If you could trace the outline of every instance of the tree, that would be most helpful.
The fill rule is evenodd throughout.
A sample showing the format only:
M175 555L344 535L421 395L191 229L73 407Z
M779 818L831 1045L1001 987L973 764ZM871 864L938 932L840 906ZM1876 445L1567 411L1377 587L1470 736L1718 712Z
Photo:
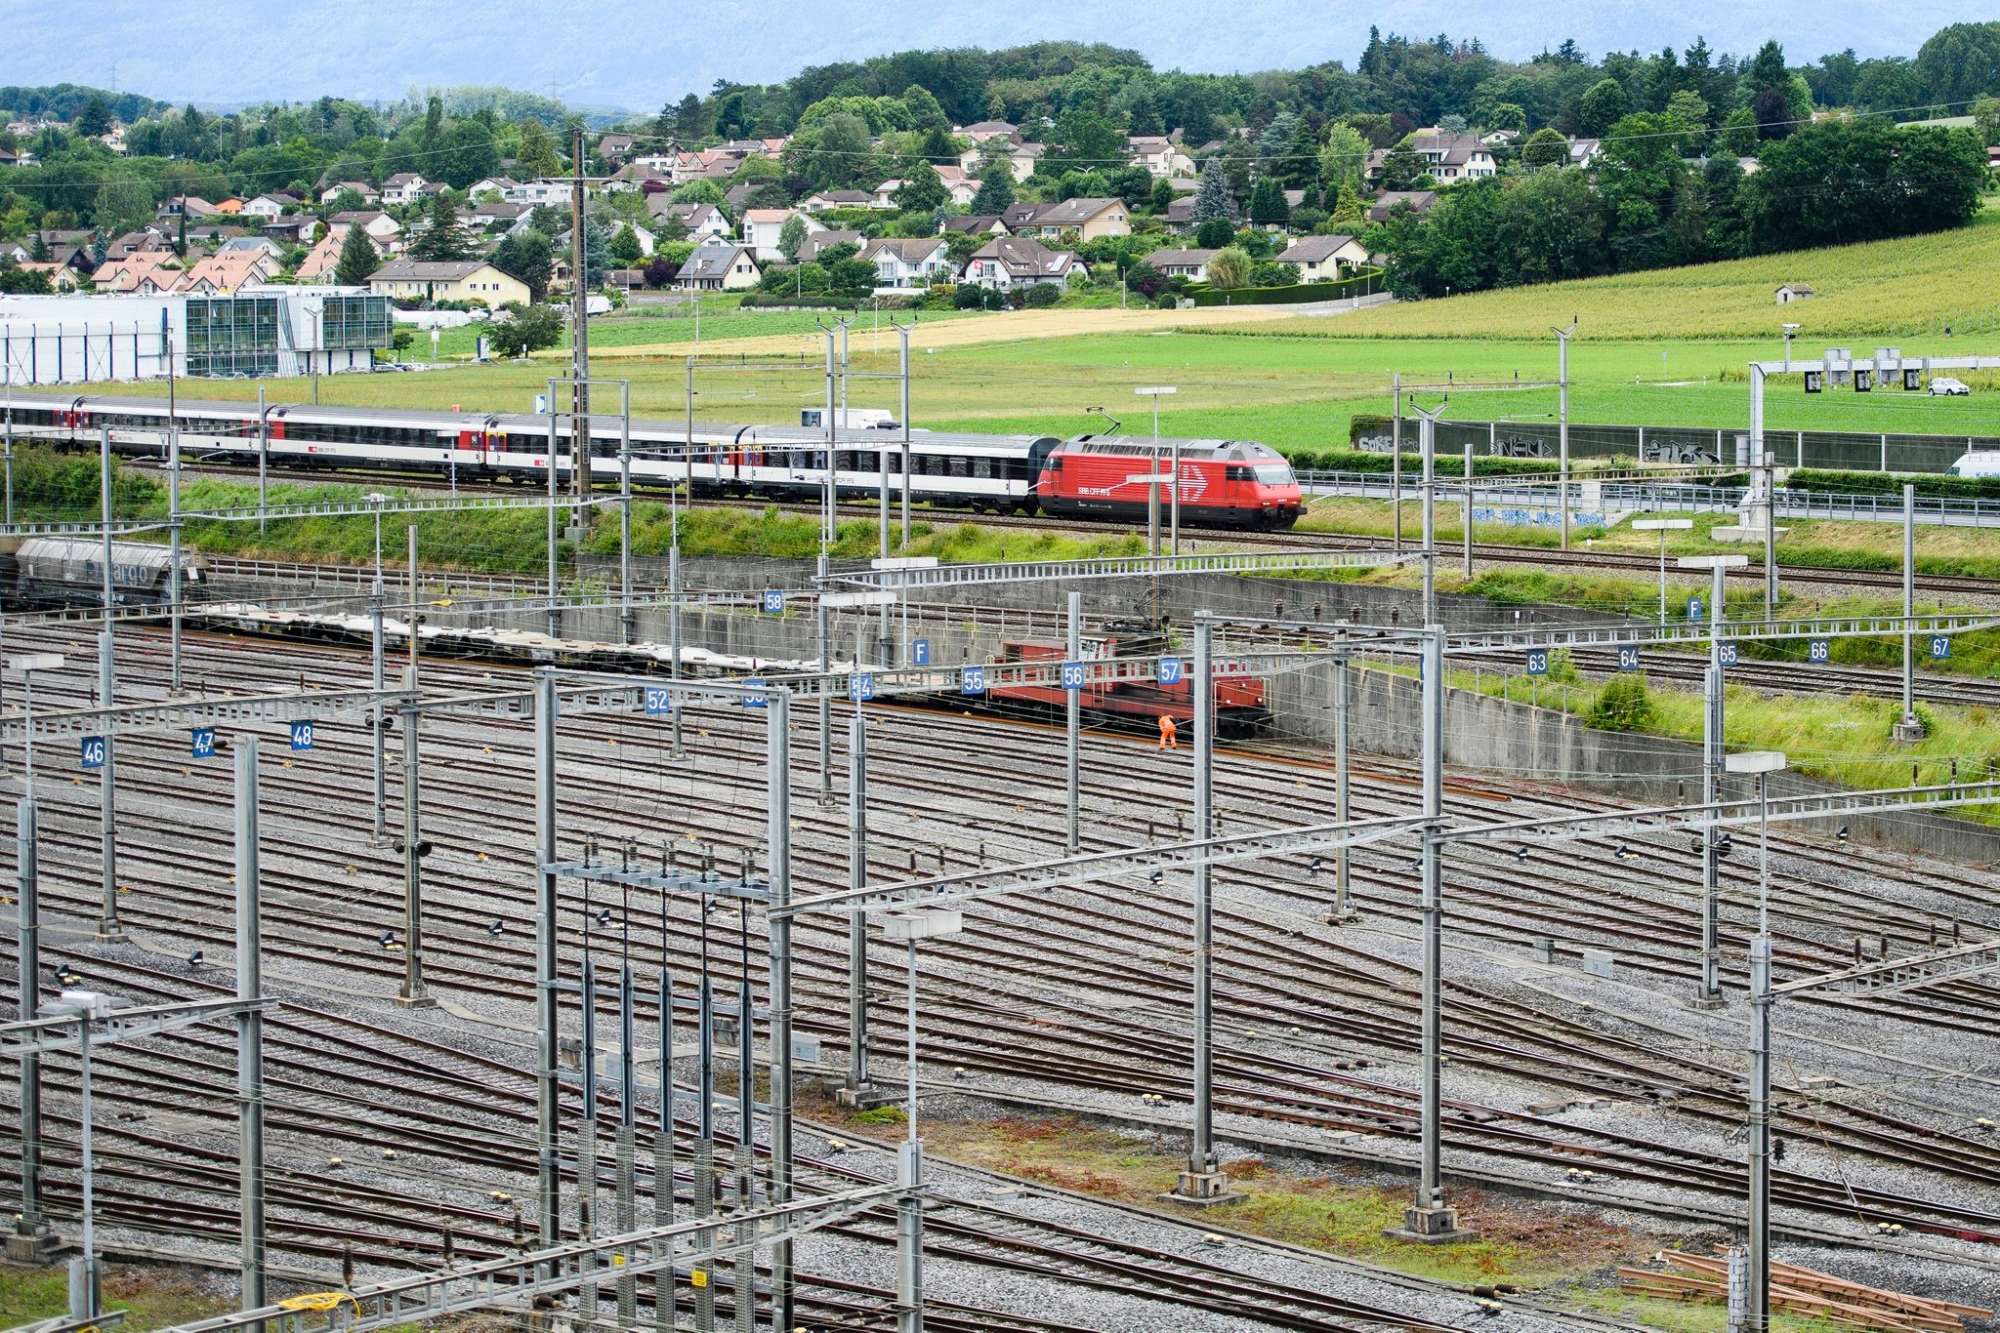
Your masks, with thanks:
M1339 189L1337 200L1328 221L1339 232L1353 234L1364 224L1366 217L1359 190L1347 184L1342 184Z
M447 262L465 260L473 255L473 243L458 214L457 208L447 193L441 192L433 197L428 213L428 225L410 242L410 258L426 262Z
M1982 144L1989 146L2000 145L2000 98L1982 98L1974 105L1972 112L1975 122L1975 132Z
M516 170L525 180L552 177L561 174L562 163L552 138L543 124L538 120L529 119L521 125L520 142L515 155Z
M691 147L707 134L701 98L690 91L681 99L675 110L675 135L683 148Z
M808 230L803 214L793 213L786 220L781 228L778 240L778 248L787 263L797 264L799 250L808 236Z
M1983 95L2000 94L2000 22L1957 23L1941 29L1921 45L1915 66L1933 100L1944 103L1955 111L1963 111L1964 105Z
M1724 155L1740 158L1754 156L1758 148L1758 134L1755 114L1747 108L1738 108L1727 116L1717 136L1717 151Z
M665 255L656 253L644 270L643 279L646 285L651 288L664 288L676 277L680 266L668 259Z
M609 257L621 267L630 268L636 266L644 256L644 250L639 238L631 225L627 223L620 228L610 241L608 248Z
M563 338L564 322L562 315L552 307L544 304L533 304L525 307L511 302L502 307L503 317L487 325L494 352L508 356L525 356L531 352L559 346Z
M785 151L785 163L789 173L803 178L815 189L844 188L865 180L870 184L879 179L879 164L867 122L857 114L839 111L794 134Z
M1630 99L1623 85L1615 79L1606 78L1591 87L1577 102L1574 119L1579 136L1601 138L1620 119L1630 111Z
M434 91L428 98L425 116L420 138L420 142L424 151L429 153L438 147L443 128L443 109L441 97Z
M727 204L726 194L716 181L705 178L700 178L683 184L674 191L671 201L676 204L707 203L717 208L726 210Z
M98 188L93 204L93 219L99 229L114 235L150 221L154 211L154 199L151 187L144 181L127 177L114 177L107 180Z
M1524 167L1531 171L1551 166L1566 166L1570 160L1570 151L1567 139L1558 131L1551 127L1544 127L1529 137L1523 148L1522 160Z
M350 225L343 241L335 272L335 282L342 286L358 287L367 285L369 277L381 266L380 255L367 231L361 225Z
M25 294L52 294L53 287L48 274L20 268L11 257L0 257L0 294L8 295Z
M444 136L436 166L424 174L434 174L456 189L463 190L482 178L492 175L499 169L500 154L492 129L475 116L454 121Z
M1206 268L1210 285L1218 289L1230 289L1243 287L1248 283L1252 265L1250 255L1240 247L1230 246L1219 251L1209 259Z
M1342 188L1359 187L1363 182L1371 145L1363 135L1349 125L1337 124L1328 129L1326 142L1320 153L1319 174L1328 185Z
M1528 125L1527 111L1520 103L1508 101L1494 103L1483 117L1483 125L1490 130L1510 130L1520 133L1526 132Z
M898 209L908 212L929 212L948 205L950 196L935 168L929 162L917 161L905 174L903 182L893 194L892 199Z
M594 290L602 286L605 272L609 266L611 237L609 227L599 216L586 216L584 223L584 267L582 287L586 290Z
M1429 174L1429 162L1406 143L1389 151L1382 160L1379 177L1382 188L1393 191L1406 191L1430 188L1435 183Z
M1706 101L1697 93L1687 88L1673 92L1666 105L1665 113L1689 129L1698 131L1707 129L1710 117L1710 109Z
M1282 226L1290 221L1290 211L1281 182L1273 177L1265 177L1254 187L1250 201L1249 218L1252 223L1261 226L1275 225Z
M1207 249L1218 249L1229 245L1235 233L1235 223L1229 218L1214 218L1198 224L1195 229L1195 243L1198 248Z
M1283 287L1298 285L1301 271L1297 265L1288 263L1265 262L1253 265L1249 277L1249 285L1257 287Z
M902 100L906 109L910 129L918 131L949 131L951 122L935 95L920 84L912 84L903 91Z
M986 162L982 168L981 185L972 202L970 212L981 215L1000 215L1015 202L1014 178L1011 166L1006 160L997 158Z
M110 109L100 95L92 95L72 120L71 129L76 135L87 138L96 138L108 134L113 127Z
M1205 166L1192 209L1192 220L1197 224L1220 220L1225 221L1233 219L1236 209L1229 193L1222 162L1212 156Z
M1056 178L1070 170L1085 170L1124 162L1126 155L1125 136L1104 116L1088 106L1073 106L1060 113L1045 140L1045 151L1039 167L1039 173Z

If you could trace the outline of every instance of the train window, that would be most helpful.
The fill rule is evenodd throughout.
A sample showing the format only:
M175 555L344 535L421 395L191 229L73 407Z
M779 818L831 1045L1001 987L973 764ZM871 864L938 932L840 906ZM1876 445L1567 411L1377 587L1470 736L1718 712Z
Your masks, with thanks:
M1225 481L1251 481L1255 479L1254 469L1250 466L1234 465L1228 465L1225 469Z
M992 460L984 456L971 459L972 469L972 477L980 479L991 479L993 475Z
M947 460L949 468L949 475L954 478L964 478L968 476L967 459L963 456L952 456Z
M854 462L855 470L867 474L874 474L878 472L880 465L878 451L856 451L854 455Z
M1289 464L1278 462L1255 465L1254 472L1258 481L1266 485L1289 485L1295 480Z

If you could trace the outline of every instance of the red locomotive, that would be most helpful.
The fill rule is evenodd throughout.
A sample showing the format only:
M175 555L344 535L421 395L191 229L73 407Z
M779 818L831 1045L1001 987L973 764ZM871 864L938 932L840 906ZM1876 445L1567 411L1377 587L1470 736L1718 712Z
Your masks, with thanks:
M1255 442L1209 439L1178 440L1179 463L1176 482L1182 523L1190 526L1280 529L1292 527L1301 512L1302 492L1288 462L1272 448ZM1064 442L1046 455L1036 492L1041 511L1054 516L1105 518L1145 522L1149 506L1149 482L1132 478L1172 469L1176 442L1133 436L1080 435ZM1159 500L1165 525L1173 496L1164 490Z
M1084 716L1101 721L1128 722L1150 733L1163 715L1172 718L1178 728L1192 725L1193 699L1191 682L1184 677L1178 684L1164 686L1148 681L1088 682L1080 692L1079 707ZM1263 679L1255 676L1222 676L1214 683L1214 713L1217 736L1246 736L1259 731L1269 720ZM1082 640L1085 658L1124 656L1153 657L1171 651L1167 642L1143 622L1109 622L1105 638ZM1061 710L1067 707L1067 694L1059 683L1042 686L994 686L986 696L993 701L1018 701ZM1067 651L1062 644L1010 642L1003 645L1002 661L1063 661Z

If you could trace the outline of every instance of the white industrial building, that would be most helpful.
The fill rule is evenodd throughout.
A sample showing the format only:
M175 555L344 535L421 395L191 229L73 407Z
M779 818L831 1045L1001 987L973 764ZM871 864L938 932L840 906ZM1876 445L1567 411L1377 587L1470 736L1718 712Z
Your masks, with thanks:
M166 377L170 361L174 377L266 378L369 371L375 350L392 346L392 303L357 287L246 286L230 294L6 295L0 297L0 370L10 385L90 384Z

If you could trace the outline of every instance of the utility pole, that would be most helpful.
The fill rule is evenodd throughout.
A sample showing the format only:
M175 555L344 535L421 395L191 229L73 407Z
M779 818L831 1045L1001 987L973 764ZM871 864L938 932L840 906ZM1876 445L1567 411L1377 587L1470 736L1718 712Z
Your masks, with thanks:
M1559 340L1559 499L1561 549L1568 550L1570 545L1570 478L1569 417L1569 378L1567 368L1567 352L1570 340L1577 330L1578 317L1573 315L1569 328L1550 328Z
M1703 802L1712 805L1720 799L1720 786L1725 760L1725 704L1721 630L1726 611L1724 581L1727 570L1747 564L1747 556L1727 555L1682 557L1678 564L1685 569L1709 569L1711 577L1709 660L1704 673ZM1720 976L1720 845L1718 831L1711 824L1705 828L1702 841L1703 869L1702 951L1700 984L1689 1006L1698 1009L1715 1009L1725 1005Z
M1066 851L1071 857L1078 854L1080 842L1080 689L1065 690L1066 702ZM1068 594L1067 661L1076 662L1082 659L1082 593L1073 591Z
M1903 486L1903 562L1902 579L1904 630L1902 637L1902 715L1897 730L1899 739L1912 742L1922 739L1923 728L1914 711L1914 687L1915 667L1914 634L1908 625L1914 614L1915 491L1912 483Z
M13 1236L9 1236L6 1250L9 1260L35 1263L44 1259L49 1238L42 1214L41 1181L41 1087L39 1054L25 1049L20 1057L19 1111L22 1208ZM41 970L39 960L39 920L36 805L31 795L17 802L17 1015L33 1015L38 1011Z
M409 618L408 623L408 658L405 687L411 696L411 704L403 710L403 844L405 879L405 980L397 1004L410 1008L429 1008L436 1002L429 996L422 975L423 921L421 887L421 858L426 847L421 839L420 774L418 743L419 711L415 705L419 682L420 628L422 617L418 611L417 526L413 523L407 526Z
M260 1011L250 1007L238 1016L238 1081L241 1309L259 1309L266 1303L265 1282L266 1235L264 1185L264 1112L262 1018ZM259 766L258 740L242 736L235 748L235 833L237 941L236 946L237 998L243 1001L261 1001Z
M1400 389L1400 372L1393 372L1392 380L1391 491L1393 530L1393 551L1400 553L1402 546L1402 504L1401 469L1402 405Z
M832 672L829 615L823 593L815 597L817 659L820 676L817 699L818 715L819 803L822 807L832 805L831 768L831 700L828 678Z
M557 689L552 669L545 668L536 675L535 727L537 850L536 960L538 1207L539 1245L547 1250L560 1242L560 1165L557 1148L557 1117L560 1100L558 1021L556 991L559 931L557 879L551 868L557 861Z
M782 689L773 693L767 703L768 907L769 1105L770 1177L768 1202L775 1207L791 1202L793 1165L792 980L790 894L791 861L789 775L790 692ZM792 1242L780 1239L770 1248L772 1327L785 1330L793 1327ZM750 1122L756 1081L747 1069L742 1072L739 1094L744 1099L746 1129ZM744 1046L748 1047L753 1018L746 986L739 1022ZM739 1285L736 1296L740 1310L752 1294ZM851 918L859 922L865 915L857 911Z
M585 180L584 129L579 123L573 133L571 220L572 224L572 395L574 460L573 491L586 501L592 493L589 416L590 408L587 270L587 250L584 221ZM590 512L587 508L579 510L577 523L587 526Z
M113 504L112 459L108 426L100 428L101 505L103 526L101 559L104 620L99 636L99 707L110 708L114 699L115 675L113 632L115 601L112 529ZM103 759L100 771L101 913L97 938L110 940L123 936L118 914L116 874L115 783L116 738L107 734L102 739Z
M1427 626L1438 623L1435 581L1437 551L1436 544L1436 451L1435 428L1448 403L1447 397L1434 410L1427 412L1411 403L1411 410L1419 419L1420 441L1422 462L1421 483L1422 507L1422 597L1424 622Z
M865 912L849 914L848 958L849 1022L849 1063L845 1086L837 1091L837 1100L859 1111L881 1103L868 1095L872 1092L868 1069L868 968ZM850 888L858 890L866 886L868 863L866 740L865 719L858 708L850 723L849 822L849 854Z
M1349 820L1351 807L1349 749L1350 665L1346 630L1340 630L1334 668L1335 747L1335 794L1336 820L1344 825ZM1335 851L1335 896L1333 908L1328 917L1328 924L1345 924L1358 918L1350 900L1350 860L1348 847L1344 844Z
M911 367L909 353L909 337L915 326L915 319L907 326L891 321L900 338L899 356L902 485L901 506L901 550L907 550L910 539L911 513L910 448L910 405Z

